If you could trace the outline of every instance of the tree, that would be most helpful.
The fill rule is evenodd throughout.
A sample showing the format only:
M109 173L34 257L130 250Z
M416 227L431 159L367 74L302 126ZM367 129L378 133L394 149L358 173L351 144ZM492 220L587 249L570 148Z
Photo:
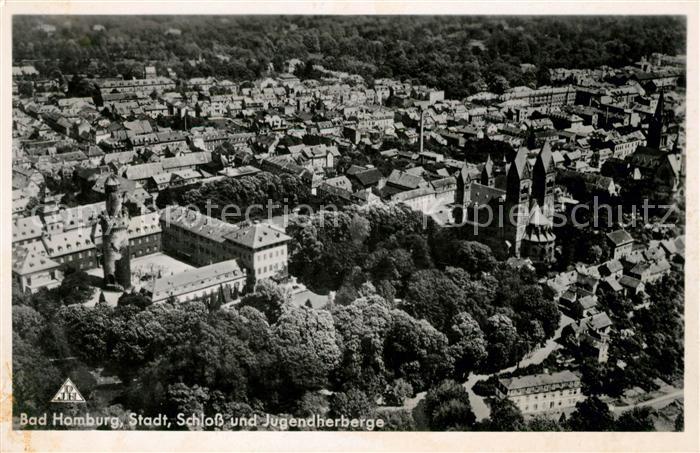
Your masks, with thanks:
M457 240L453 241L449 244L449 249L446 253L449 263L462 268L471 273L489 272L496 266L496 260L492 252L491 248L478 242L472 241Z
M489 369L496 370L503 368L513 363L516 359L516 350L518 339L518 333L512 321L508 316L501 314L497 314L487 319L485 333L487 345L488 358L485 363Z
M372 413L375 406L365 393L358 389L351 389L346 392L338 392L333 394L330 398L330 407L329 416L332 418L338 418L341 416L348 418L357 418L366 417Z
M452 344L450 346L450 353L453 358L455 363L455 378L460 379L465 378L469 372L476 369L482 360L486 358L486 341L483 333L478 323L467 312L462 312L457 315L448 333L448 338Z
M655 429L653 417L654 415L654 411L648 407L637 407L622 413L615 423L615 431L654 431Z
M336 334L331 315L327 312L301 307L292 307L284 311L272 329L273 339L278 355L280 368L289 381L290 387L306 390L320 389L327 385L329 375L340 361L341 354L336 341Z
M384 404L392 406L402 406L406 398L413 395L413 389L411 385L403 379L399 378L386 386L383 396L384 398Z
M425 320L419 321L400 310L393 310L391 314L392 320L391 326L387 334L384 347L384 362L388 370L397 378L402 378L412 385L414 391L420 391L430 387L451 374L453 369L452 358L449 354L447 338L433 327Z
M108 354L108 350L111 342L113 308L100 304L92 308L76 304L61 308L57 313L57 325L65 334L72 351L88 364L96 366L103 365Z
M288 289L277 284L273 281L269 279L261 279L255 284L254 292L243 297L240 307L246 306L250 306L257 309L267 317L269 323L273 324L277 321L281 314L283 305L291 301L291 294Z
M503 76L499 75L495 75L489 82L489 87L494 93L498 94L502 94L506 92L510 87L508 80Z
M45 321L42 315L32 308L25 305L21 305L12 307L12 332L17 334L31 344L37 343L42 334L45 327Z
M385 302L381 297L374 295L355 300L352 304L345 306L333 306L332 313L337 335L338 345L342 355L342 360L334 375L334 381L343 388L355 387L361 389L373 397L381 392L384 388L388 374L383 357L386 335L391 325L392 319Z
M95 291L95 287L90 284L90 278L88 274L82 271L69 267L64 270L64 277L61 283L57 289L57 294L65 305L82 304L86 302L91 298Z
M576 404L576 408L569 418L567 423L569 428L574 431L608 431L614 428L614 419L607 405L597 397L592 396Z
M525 425L523 416L519 408L508 398L495 399L491 406L491 411L489 420L486 425L490 431L521 431L525 429Z
M18 92L21 97L29 97L33 96L34 92L34 87L33 82L29 81L18 82Z
M187 414L187 416L194 414L200 414L205 412L205 407L210 399L209 390L208 388L195 385L191 387L181 383L168 386L166 393L166 398L164 405L166 408L166 413L169 417L176 418L178 414ZM204 428L200 425L187 425L187 429L192 430L200 430Z
M456 430L468 430L474 425L476 418L471 408L468 393L462 385L452 380L446 380L441 382L435 387L431 388L427 393L425 399L425 411L430 429L435 431Z
M457 285L437 269L431 269L418 271L412 274L409 281L404 302L401 306L406 312L419 319L426 319L436 328L444 332L450 327L450 323L458 312L460 303L463 299L463 294Z
M684 430L684 414L682 410L677 416L674 422L674 430L677 432L683 432Z
M117 307L133 306L144 309L152 304L152 300L144 295L139 293L123 293L119 298L117 302Z
M48 409L49 402L61 384L62 377L54 363L48 359L40 348L21 337L17 332L13 332L12 347L12 384L13 396L12 401L14 413L26 412L30 415L39 415Z
M526 430L529 431L544 432L548 432L561 431L561 427L557 421L553 419L546 416L541 415L537 415L529 419L527 422ZM565 415L563 412L562 415L565 419Z
M385 426L380 430L385 431L415 431L416 429L415 422L411 413L411 412L405 409L398 410L394 410L382 413L382 417L385 422Z

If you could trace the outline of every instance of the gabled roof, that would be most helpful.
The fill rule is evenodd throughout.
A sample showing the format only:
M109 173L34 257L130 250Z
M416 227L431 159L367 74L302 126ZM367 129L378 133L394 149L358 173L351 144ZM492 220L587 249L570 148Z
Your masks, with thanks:
M586 323L591 329L595 331L599 331L607 327L612 326L612 322L606 312L602 312L594 315L587 319Z
M15 219L12 226L12 232L13 242L15 242L38 238L42 235L43 224L39 216L35 215L35 216L26 217Z
M604 278L602 281L608 285L613 291L617 292L622 290L623 288L620 284L614 277L615 276L611 276Z
M94 244L91 238L90 232L88 228L78 228L55 234L47 234L41 237L46 248L48 255L52 257L75 253L94 248Z
M622 263L618 260L614 259L606 262L601 265L601 266L606 268L607 269L609 273L615 273L623 270L623 268Z
M472 182L470 186L470 200L469 200L472 204L476 204L481 205L488 204L491 200L498 199L505 196L506 192L504 190L493 187L487 186L481 184L476 182Z
M224 283L229 280L244 275L235 258L231 260L224 261L179 273L155 279L152 285L151 290L154 300L161 300L170 296L177 296L181 294L192 292L215 285L219 282Z
M378 169L373 168L357 171L351 174L364 188L369 186L376 185L383 177L382 173Z
M25 275L59 267L59 264L48 257L42 243L35 243L27 246L21 246L13 248L12 263L12 271L20 275Z
M419 176L413 175L409 173L394 169L387 180L387 184L389 184L403 188L410 189L414 189L419 188L421 184L425 182L423 178Z
M285 233L271 225L266 223L256 223L249 226L243 226L225 235L225 239L229 240L250 249L256 249L269 246L274 244L286 242L291 239Z
M163 172L163 166L161 162L157 162L153 163L147 163L143 164L131 165L127 167L124 175L127 179L134 180L146 179Z
M509 378L502 378L498 380L509 390L528 388L546 385L572 383L578 386L580 383L580 378L575 374L568 370L550 374L544 374L546 373Z
M633 277L627 275L623 275L618 281L618 282L621 286L635 289L635 290L644 284L639 280Z
M634 240L624 229L620 229L606 234L607 237L616 247L628 244L634 241Z

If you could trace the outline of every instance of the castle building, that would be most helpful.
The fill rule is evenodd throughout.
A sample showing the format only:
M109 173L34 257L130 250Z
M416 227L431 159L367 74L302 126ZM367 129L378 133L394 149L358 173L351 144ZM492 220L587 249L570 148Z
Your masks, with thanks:
M131 287L130 255L130 244L128 230L130 222L128 211L122 205L122 197L119 180L116 176L112 175L105 182L104 186L107 197L106 204L106 210L100 215L98 220L102 233L102 263L104 274L104 284L107 289L125 290ZM93 224L92 235L94 236L97 224Z
M246 282L246 270L240 268L236 260L232 259L215 263L195 269L168 276L162 276L156 279L146 288L146 292L151 298L153 303L164 302L173 299L179 302L199 299L216 294L220 289L225 294L234 295L243 289Z
M288 273L287 264L288 260L287 245L291 238L275 226L266 222L231 224L180 206L171 206L162 211L160 219L161 224L163 251L199 266L204 266L232 259L236 259L254 281L264 278L283 277Z

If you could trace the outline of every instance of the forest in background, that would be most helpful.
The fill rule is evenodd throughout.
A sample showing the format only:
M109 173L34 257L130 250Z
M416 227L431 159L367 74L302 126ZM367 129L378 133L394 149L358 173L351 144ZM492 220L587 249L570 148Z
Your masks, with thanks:
M673 55L685 53L686 27L684 18L675 16L579 16L519 17L469 16L129 16L128 20L123 16L16 16L13 23L14 36L23 37L12 41L14 61L34 60L41 74L85 72L91 61L95 75L108 76L141 77L144 62L153 62L162 76L171 67L179 77L218 76L238 81L251 80L266 75L271 63L276 71L281 71L285 61L294 58L318 63L329 69L361 74L370 85L375 78L409 79L445 91L448 98L458 99L485 89L501 91L508 86L548 84L550 68L591 68L603 65L621 68L655 52ZM43 23L56 25L56 32L50 35L35 27ZM165 34L170 29L179 29L182 35ZM103 25L104 30L92 30L95 24Z

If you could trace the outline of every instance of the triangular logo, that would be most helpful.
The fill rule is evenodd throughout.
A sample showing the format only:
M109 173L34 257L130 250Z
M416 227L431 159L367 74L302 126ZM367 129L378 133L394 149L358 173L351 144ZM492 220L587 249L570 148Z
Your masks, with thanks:
M50 402L57 403L85 403L86 401L76 387L68 377L62 385L56 394Z

